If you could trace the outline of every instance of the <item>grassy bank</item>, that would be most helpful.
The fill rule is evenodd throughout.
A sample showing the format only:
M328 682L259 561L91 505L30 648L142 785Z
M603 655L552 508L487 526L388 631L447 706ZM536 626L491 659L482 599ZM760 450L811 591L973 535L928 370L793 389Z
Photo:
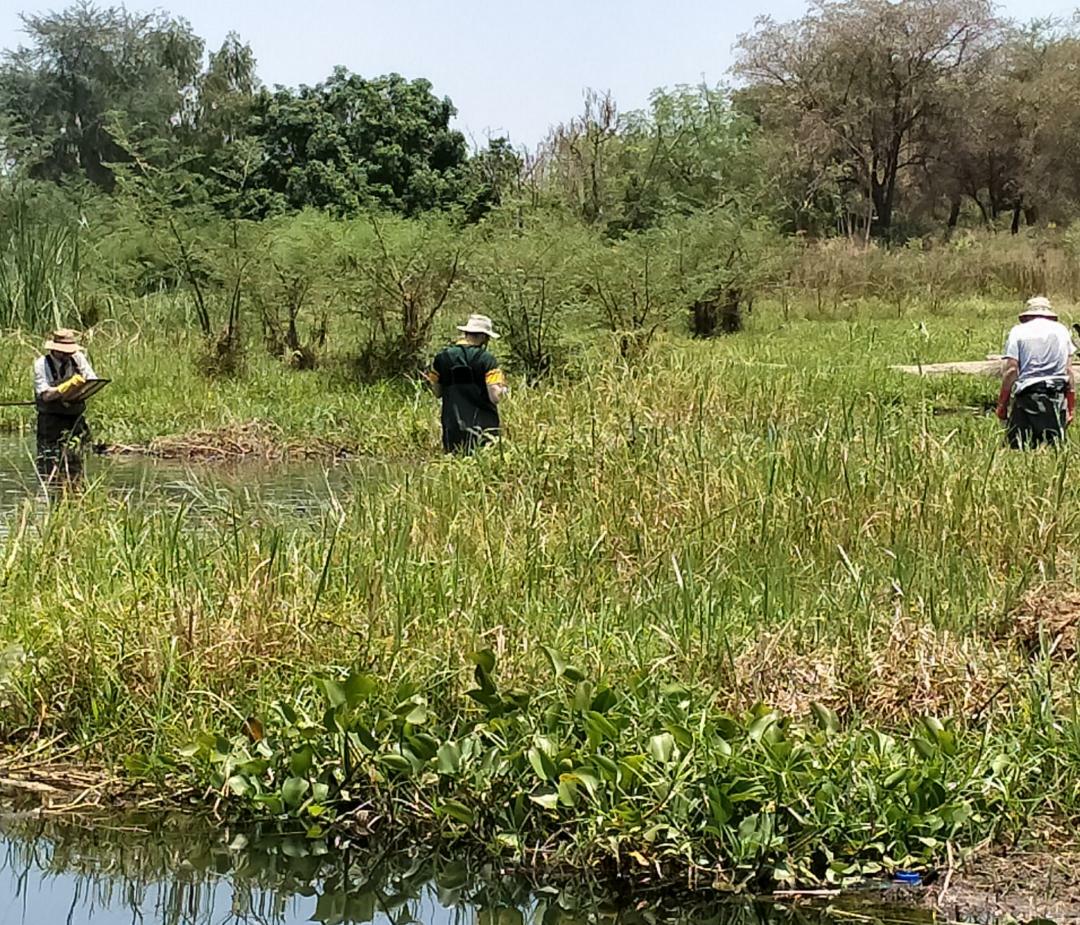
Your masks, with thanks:
M705 344L666 338L644 362L620 365L598 344L583 347L578 378L515 393L507 411L510 440L472 461L440 458L431 400L400 388L361 389L332 368L292 374L254 356L246 378L214 385L193 377L181 342L102 330L94 339L95 362L118 380L95 404L99 434L114 443L271 420L287 441L323 440L391 461L364 469L319 517L294 518L247 503L197 513L171 506L134 508L98 486L77 502L11 515L0 543L0 736L27 752L46 742L157 780L170 775L219 791L250 812L299 816L317 832L331 823L468 840L516 858L698 873L702 879L805 881L918 861L1020 833L1033 813L1074 814L1080 793L1079 688L1069 639L1039 634L1038 615L1060 605L1077 581L1080 504L1070 485L1075 452L1006 454L994 419L965 410L995 395L989 380L923 381L888 372L888 364L980 357L998 348L1011 315L1006 307L971 302L953 314L891 319L885 309L793 319L766 307L743 336ZM22 383L22 348L5 345L6 387ZM246 716L259 718L266 738L253 744L243 732Z

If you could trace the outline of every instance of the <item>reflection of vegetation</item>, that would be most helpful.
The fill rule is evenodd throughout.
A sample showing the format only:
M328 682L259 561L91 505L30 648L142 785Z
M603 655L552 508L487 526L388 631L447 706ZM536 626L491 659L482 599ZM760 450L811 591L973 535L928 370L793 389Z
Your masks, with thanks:
M1 824L10 840L0 842L0 873L11 873L19 901L26 901L29 919L33 919L33 882L65 876L73 885L72 907L92 922L93 910L130 909L135 917L168 925L209 921L248 925L309 920L332 925L381 921L394 925L438 921L453 925L584 925L650 925L658 921L699 923L703 925L799 925L820 920L818 913L795 913L768 905L675 897L650 897L647 903L598 895L586 888L535 889L525 880L460 860L353 849L333 850L324 842L253 829L243 834L230 833L191 817L172 815L164 817L128 817L90 822L19 819Z

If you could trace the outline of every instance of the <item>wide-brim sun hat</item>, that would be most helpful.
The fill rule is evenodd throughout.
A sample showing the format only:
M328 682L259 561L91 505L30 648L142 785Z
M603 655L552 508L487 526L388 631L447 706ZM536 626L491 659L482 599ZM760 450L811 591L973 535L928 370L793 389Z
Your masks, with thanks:
M464 325L458 325L456 329L464 333L487 335L490 339L496 340L500 338L499 334L495 332L492 321L488 316L477 314L471 314Z
M1057 320L1058 316L1054 310L1050 302L1046 297L1038 296L1028 300L1024 308L1020 313L1019 318L1034 318L1039 317Z
M82 351L77 332L70 329L56 329L45 342L44 346L46 350L69 354L74 354Z

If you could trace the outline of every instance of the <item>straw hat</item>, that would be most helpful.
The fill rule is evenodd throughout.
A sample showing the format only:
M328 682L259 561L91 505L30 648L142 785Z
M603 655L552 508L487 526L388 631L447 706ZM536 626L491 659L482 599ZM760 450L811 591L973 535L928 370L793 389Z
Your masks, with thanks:
M73 354L81 352L82 348L78 341L78 334L72 329L58 329L53 331L51 336L44 344L45 350L68 354Z
M1025 307L1021 312L1019 316L1021 319L1026 318L1034 318L1039 317L1057 320L1058 316L1053 309L1049 299L1043 296L1038 296L1028 300Z
M477 314L471 314L464 325L458 325L456 329L464 333L479 334L486 335L495 341L501 336L495 332L493 328L493 322L488 316Z

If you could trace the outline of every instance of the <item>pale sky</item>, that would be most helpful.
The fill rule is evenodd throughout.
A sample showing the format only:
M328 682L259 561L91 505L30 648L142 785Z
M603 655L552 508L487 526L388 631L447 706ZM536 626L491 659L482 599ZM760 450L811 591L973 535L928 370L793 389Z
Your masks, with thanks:
M584 89L610 90L622 111L644 106L653 88L689 83L725 81L737 35L750 29L757 15L768 14L779 20L794 18L806 9L804 0L762 0L740 3L712 0L544 0L527 3L511 0L212 0L172 0L162 4L132 1L130 9L162 7L187 19L212 49L218 46L229 31L236 31L255 51L260 79L271 86L319 83L338 64L367 77L393 72L430 79L437 94L450 97L459 111L457 125L479 146L490 136L508 134L515 145L535 146L554 125L581 112ZM63 8L65 1L5 0L0 5L0 47L10 48L22 41L18 12ZM1071 15L1076 0L1009 0L1001 5L1005 14L1018 18Z

